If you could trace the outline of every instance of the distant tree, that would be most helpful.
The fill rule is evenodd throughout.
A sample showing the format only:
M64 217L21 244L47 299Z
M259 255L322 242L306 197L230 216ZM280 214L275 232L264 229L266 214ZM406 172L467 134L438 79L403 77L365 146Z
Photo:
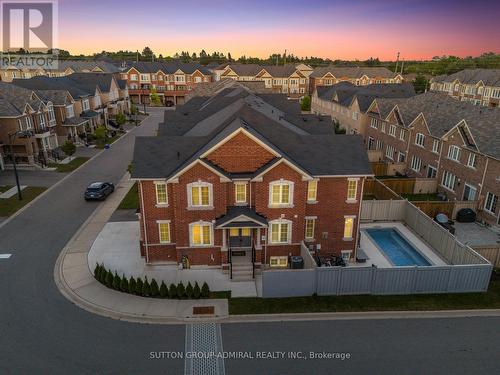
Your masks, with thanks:
M310 111L311 109L311 99L309 95L305 95L300 102L301 110L304 111Z
M425 78L422 74L418 74L415 78L412 83L414 87L416 93L421 93L425 92L428 86L428 79Z
M153 59L154 55L153 51L147 46L143 49L142 53L142 57L147 61L151 61Z
M232 62L233 60L230 52L228 52L227 59L229 62Z

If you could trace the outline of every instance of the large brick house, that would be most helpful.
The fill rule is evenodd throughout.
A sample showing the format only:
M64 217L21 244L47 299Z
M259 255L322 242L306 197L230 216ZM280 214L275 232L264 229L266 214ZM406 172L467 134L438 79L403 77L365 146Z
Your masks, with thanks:
M500 106L500 69L466 69L450 75L442 75L430 79L430 90L438 92L444 92L456 99L463 101L469 101L477 105L496 107Z
M186 95L197 85L202 83L211 82L212 78L211 72L203 66L197 63L163 62L131 62L120 75L121 79L126 80L128 84L130 97L132 102L138 104L144 104L148 105L150 102L150 95L154 89L164 105L177 105L184 104Z
M158 137L137 137L132 166L132 178L138 181L139 191L141 232L140 251L147 263L170 262L179 263L188 259L191 265L210 266L231 270L233 263L246 264L252 267L269 266L286 266L290 255L299 255L302 242L325 254L336 254L352 260L356 254L361 203L365 178L372 175L361 137L354 135L335 135L327 119L312 115L301 115L298 102L295 109L283 112L291 106L284 95L273 94L272 105L259 96L235 85L210 98L198 97L192 99L179 110L165 112L165 122L159 126Z
M309 89L312 94L317 86L330 86L338 83L347 81L357 86L363 86L371 84L394 83L402 83L403 79L402 75L398 73L395 73L384 67L342 67L331 65L333 66L328 66L316 67L309 77L310 78Z

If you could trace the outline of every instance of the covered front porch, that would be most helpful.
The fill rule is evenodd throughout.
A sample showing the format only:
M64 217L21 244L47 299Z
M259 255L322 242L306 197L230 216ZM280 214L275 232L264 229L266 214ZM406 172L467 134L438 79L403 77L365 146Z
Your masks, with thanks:
M245 206L238 206L234 207L230 207L225 215L216 220L216 230L222 230L222 247L221 251L227 255L222 258L227 260L222 265L223 269L229 270L230 279L236 281L250 280L255 278L256 271L261 269L262 249L262 237L265 236L267 228L267 219L260 215L250 208Z

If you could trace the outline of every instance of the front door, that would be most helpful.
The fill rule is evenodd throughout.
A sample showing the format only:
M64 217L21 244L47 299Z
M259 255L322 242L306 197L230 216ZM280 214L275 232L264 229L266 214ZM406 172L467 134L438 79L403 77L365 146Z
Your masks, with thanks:
M249 228L231 228L230 231L230 238L229 242L231 248L244 248L251 247L251 229Z

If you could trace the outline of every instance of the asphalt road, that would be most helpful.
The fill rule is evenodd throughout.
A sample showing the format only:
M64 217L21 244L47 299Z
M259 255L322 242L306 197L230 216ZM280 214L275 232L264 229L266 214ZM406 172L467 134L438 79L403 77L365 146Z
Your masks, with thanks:
M184 374L184 359L150 359L150 352L183 352L185 347L185 325L167 326L145 325L116 321L91 314L71 304L59 292L53 281L54 264L63 247L99 204L95 202L84 202L82 192L90 181L107 180L118 183L132 157L134 135L153 135L161 113L157 110L142 125L59 184L31 206L0 229L0 254L11 253L10 259L0 259L0 374ZM224 351L244 351L254 355L257 351L350 352L351 360L270 360L239 360L229 359L225 361L225 374L327 374L356 373L417 374L421 373L488 374L499 373L500 318L471 318L467 319L425 319L303 322L248 324L228 324L222 326L222 343Z

